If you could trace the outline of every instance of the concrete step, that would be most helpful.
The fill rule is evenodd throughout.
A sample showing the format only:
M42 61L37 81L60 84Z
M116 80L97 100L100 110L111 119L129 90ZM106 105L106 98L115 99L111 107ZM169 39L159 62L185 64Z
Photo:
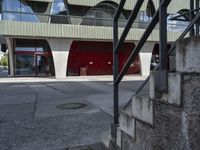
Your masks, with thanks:
M135 120L132 116L131 114L131 117L128 113L127 114L125 110L121 110L123 111L120 111L119 122L119 129L130 136L130 137L135 138Z
M154 99L155 101L159 101L165 103L167 103L173 105L181 106L181 88L182 90L181 83L181 74L177 72L172 72L168 73L168 92L166 93L162 93L162 94L156 91L155 82L156 78L154 76L154 72L151 72L150 79L150 99Z
M101 143L94 143L96 144L81 146L74 147L62 149L59 150L107 150L107 148Z
M132 114L133 118L134 118L143 122L147 123L151 125L153 125L153 103L151 99L150 101L149 95L143 95L139 96L135 95L134 97L133 95L132 102Z

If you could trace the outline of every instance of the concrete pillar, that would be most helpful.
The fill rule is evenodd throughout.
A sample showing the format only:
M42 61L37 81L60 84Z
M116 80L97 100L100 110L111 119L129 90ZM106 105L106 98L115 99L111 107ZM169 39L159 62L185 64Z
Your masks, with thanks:
M142 48L139 55L140 56L141 66L141 72L142 76L148 76L150 73L150 68L152 53L155 43L156 42L146 42ZM136 46L138 43L138 42L134 42Z
M58 79L62 78L66 78L67 64L68 60L68 56L72 41L73 40L68 39L51 38L47 39L47 40L51 48L52 53L54 62L55 71L55 75L57 79L60 78Z
M148 76L150 73L150 67L151 61L152 53L140 53L141 68L142 74L141 72L142 76Z
M12 38L6 38L6 41L8 49L9 64L10 72L10 76L14 76L14 43Z

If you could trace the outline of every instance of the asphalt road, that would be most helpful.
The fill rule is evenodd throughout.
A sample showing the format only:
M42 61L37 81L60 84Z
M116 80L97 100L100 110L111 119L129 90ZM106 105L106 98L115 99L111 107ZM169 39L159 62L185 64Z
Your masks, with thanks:
M73 81L68 81L64 82L36 82L12 83L0 82L0 150L58 150L76 146L87 145L101 142L102 134L109 131L110 125L112 121L113 110L112 93L112 81L81 81L77 82ZM134 91L141 83L141 81L124 81L120 87L120 105L124 105L131 97ZM75 109L72 107L81 103L83 107ZM144 91L148 91L146 87Z

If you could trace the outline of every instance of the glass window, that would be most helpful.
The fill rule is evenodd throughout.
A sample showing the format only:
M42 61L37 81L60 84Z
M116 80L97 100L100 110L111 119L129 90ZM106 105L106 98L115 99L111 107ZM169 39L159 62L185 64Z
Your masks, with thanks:
M21 4L21 14L22 12L21 17L21 21L34 22L39 22L39 20L36 15L35 16L33 11L29 6L22 3ZM22 14L24 13L32 13L30 14Z
M15 55L15 75L23 75L34 76L35 74L35 60L34 56L30 55Z
M35 51L35 48L33 47L17 47L16 46L15 51L33 51L31 52Z
M184 31L189 24L189 22L187 21L171 20L171 18L176 16L180 14L176 14L172 15L172 14L168 16L167 26L168 30L172 31L176 31L179 32L180 31ZM184 20L186 19L183 17L178 18Z
M45 13L47 10L49 3L47 2L31 1L28 1L26 2L34 12L39 13Z
M0 0L0 20L2 20L2 0Z
M70 17L67 15L69 14L67 9L66 8L64 1L65 0L55 0L53 4L53 6L51 12L52 16L51 17L51 21L50 21L51 23L66 24L70 24L71 22Z
M115 14L116 8L114 5L107 3L100 3L100 4L93 8L89 10L85 17L83 19L81 23L82 25L86 25L103 26L112 26L113 24L113 19ZM119 25L121 27L125 26L126 22L126 20L123 14L120 16Z
M3 19L6 20L22 21L33 22L39 22L39 21L38 17L34 14L33 10L25 3L27 2L22 2L19 0L3 0L3 11L6 11L3 14Z
M58 14L59 12L66 11L65 5L63 0L54 0L53 7L52 6L51 14Z
M20 17L20 13L5 13L4 11L3 16L3 20L9 20L16 21L20 21L21 20Z
M20 1L18 0L3 0L3 10L5 11L9 11L20 12Z

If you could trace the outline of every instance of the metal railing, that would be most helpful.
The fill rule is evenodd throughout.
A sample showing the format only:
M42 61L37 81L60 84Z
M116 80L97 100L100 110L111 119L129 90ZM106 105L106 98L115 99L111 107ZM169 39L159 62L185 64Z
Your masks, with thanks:
M80 25L95 26L99 26L112 27L113 25L113 18L100 18L96 17L80 16L65 15L55 14L35 13L26 12L8 11L2 11L0 15L0 20L16 21L27 22L45 23L58 24L67 24ZM169 31L178 32L183 31L186 27L187 25L180 22L181 23L172 23L169 21L167 25ZM137 18L132 25L131 28L144 29L146 29L148 26L151 20L150 17L148 21L144 21L140 20ZM119 27L124 28L126 25L128 21L129 20L123 19L119 19ZM141 17L145 17L143 12ZM44 19L45 20L41 20L39 19L40 17ZM159 29L158 25L157 27L156 25L156 29ZM10 19L9 17L10 15Z
M167 46L167 8L171 1L172 0L160 0L160 5L152 20L149 24L146 30L142 36L140 40L136 46L133 50L129 57L120 73L118 71L118 63L119 51L123 44L130 29L131 25L132 25L139 10L144 0L138 0L134 8L125 28L120 38L118 36L118 21L120 13L121 13L126 0L121 0L120 4L116 13L115 16L113 28L113 61L114 75L113 79L114 81L113 88L114 94L113 92L114 110L114 122L111 126L115 129L112 129L112 136L116 138L116 128L119 123L119 85L123 78L127 72L131 64L135 59L138 55L141 49L147 40L149 36L155 28L158 22L159 24L160 33L159 54L159 64L154 69L158 74L160 79L159 85L156 85L157 90L164 92L167 92L168 89L167 84L168 61L168 58L176 48L176 40L168 51ZM191 35L199 35L199 25L200 13L198 12L199 8L199 2L196 2L196 10L194 9L194 2L192 2L191 5L190 16L190 23L182 33L177 40L181 40L186 36L189 31ZM146 80L142 84L134 94L138 95L150 79L149 75ZM124 109L126 109L130 103L131 103L132 99L125 105ZM192 11L194 14L195 10L197 12L196 15L191 15ZM194 33L194 27L196 24L196 33ZM180 15L181 18L184 15ZM195 1L191 0L189 1ZM198 1L200 0L195 0Z

